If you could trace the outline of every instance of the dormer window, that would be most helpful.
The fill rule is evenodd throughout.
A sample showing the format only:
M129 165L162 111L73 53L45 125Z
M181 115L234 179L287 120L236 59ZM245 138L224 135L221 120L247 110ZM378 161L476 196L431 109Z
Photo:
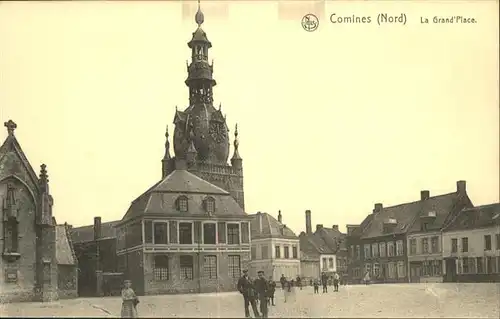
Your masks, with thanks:
M179 196L177 199L177 210L179 210L181 212L187 212L188 210L188 198L185 196Z
M386 222L386 224L392 225L397 224L397 220L394 218L388 218Z
M204 201L204 203L205 209L208 214L213 214L215 211L215 201L213 197L206 197Z
M436 217L436 212L434 211L429 211L428 214L429 217Z

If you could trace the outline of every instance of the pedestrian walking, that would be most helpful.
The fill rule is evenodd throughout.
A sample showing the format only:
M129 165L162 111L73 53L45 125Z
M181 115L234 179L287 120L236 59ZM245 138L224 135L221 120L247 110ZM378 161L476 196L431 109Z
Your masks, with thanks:
M265 279L264 275L264 271L258 271L258 277L255 281L254 286L255 286L255 290L257 294L260 306L261 318L268 318L268 308L267 299L269 294L269 290L268 281Z
M301 291L302 289L302 281L299 275L296 277L296 281L297 285L300 289Z
M246 318L250 318L249 304L251 305L255 318L260 317L257 307L256 302L256 298L255 289L252 282L249 277L247 270L243 270L243 274L238 281L237 286L238 291L241 293L244 299L244 310Z
M269 305L275 306L274 298L276 287L276 283L273 279L271 275L269 278L268 286L269 284L268 306Z
M282 290L283 290L286 282L286 278L283 273L280 278L280 281Z
M365 274L363 281L364 281L365 285L368 285L370 282L370 273L367 271Z
M339 282L340 278L337 272L335 272L333 276L334 291L337 292L339 291Z
M328 285L327 287L328 280L328 276L323 271L321 278L322 285L323 287L323 291L321 292L326 293L328 292Z
M314 286L314 294L319 294L319 280L317 279L315 279L313 284Z
M132 288L132 282L129 280L124 280L124 287L121 292L122 298L121 318L137 318L138 316L137 310L137 306L139 302L138 298Z

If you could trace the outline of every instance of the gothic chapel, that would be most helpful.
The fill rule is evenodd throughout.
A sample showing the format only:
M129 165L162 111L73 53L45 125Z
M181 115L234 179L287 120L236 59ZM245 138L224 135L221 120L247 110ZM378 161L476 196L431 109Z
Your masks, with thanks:
M77 263L69 233L69 228L67 224L57 225L52 213L54 201L49 191L49 182L45 163L41 165L39 178L27 159L14 134L17 125L11 120L4 123L8 134L6 139L0 148L0 201L2 216L2 227L0 227L0 240L2 255L0 262L0 303L20 301L50 301L60 298L77 297Z

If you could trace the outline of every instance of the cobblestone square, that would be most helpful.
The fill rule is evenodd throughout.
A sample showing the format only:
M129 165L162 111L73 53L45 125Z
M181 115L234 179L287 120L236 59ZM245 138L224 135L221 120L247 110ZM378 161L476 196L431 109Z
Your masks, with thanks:
M388 284L390 285L350 286L341 287L340 293L331 291L325 294L314 295L311 287L307 287L302 290L296 290L294 295L285 304L282 290L277 290L276 306L270 308L269 317L279 318L286 317L379 317L420 318L425 317L500 318L500 284ZM223 293L219 294L143 296L138 307L140 317L244 317L242 297L236 293ZM120 315L121 300L112 296L111 298L81 298L74 300L65 300L49 303L27 303L5 304L1 306L1 315L12 317L31 316L54 317L60 316L107 317L116 317Z

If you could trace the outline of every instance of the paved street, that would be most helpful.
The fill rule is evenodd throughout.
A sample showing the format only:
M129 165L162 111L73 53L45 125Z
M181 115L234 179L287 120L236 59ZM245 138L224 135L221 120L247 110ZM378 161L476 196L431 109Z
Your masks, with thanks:
M270 310L270 317L401 317L463 317L500 318L500 284L395 284L391 285L351 286L341 287L341 292L313 295L312 288L308 287L301 291L297 289L294 299L284 303L282 292L277 290L277 305ZM222 293L220 294L154 296L142 297L138 309L141 317L243 317L243 302L241 296L235 293ZM119 298L81 298L77 300L67 300L45 304L31 303L7 304L0 306L0 316L36 316L49 317L56 316L113 317L119 316L121 303Z

